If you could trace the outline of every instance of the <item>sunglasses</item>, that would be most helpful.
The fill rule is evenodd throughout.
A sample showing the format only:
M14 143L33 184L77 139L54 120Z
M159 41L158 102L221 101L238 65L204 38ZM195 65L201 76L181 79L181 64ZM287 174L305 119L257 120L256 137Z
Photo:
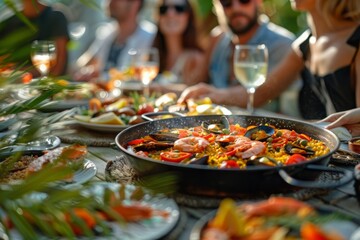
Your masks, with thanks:
M232 1L234 0L220 0L220 2L222 6L227 8L232 6ZM250 3L252 1L250 0L238 0L239 4L241 4L245 5Z
M169 9L172 8L177 12L175 13L183 13L187 11L187 6L185 5L161 5L159 8L159 13L162 15L166 14Z

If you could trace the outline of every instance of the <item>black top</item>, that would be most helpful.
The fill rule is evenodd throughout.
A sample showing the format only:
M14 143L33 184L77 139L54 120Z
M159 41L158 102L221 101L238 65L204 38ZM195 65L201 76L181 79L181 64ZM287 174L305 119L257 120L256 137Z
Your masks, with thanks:
M58 11L54 11L51 7L46 7L42 13L37 17L28 19L33 25L35 28L30 27L23 22L19 17L15 15L9 18L4 21L0 22L0 56L8 54L9 58L7 60L11 62L22 64L27 61L28 64L31 64L30 55L30 46L32 41L37 40L52 40L58 37L64 36L69 39L68 24L67 20L62 12Z
M336 112L348 110L356 107L355 78L355 57L356 57L360 42L360 25L348 40L347 43L357 49L350 64L340 68L324 76L320 76L312 74L309 69L305 68L302 75L304 85L300 93L299 99L300 103L300 111L305 119L320 119L327 116L326 107L327 99L330 99ZM309 40L311 36L311 31L305 41L300 46L304 61L308 60L309 52L310 54L309 44Z

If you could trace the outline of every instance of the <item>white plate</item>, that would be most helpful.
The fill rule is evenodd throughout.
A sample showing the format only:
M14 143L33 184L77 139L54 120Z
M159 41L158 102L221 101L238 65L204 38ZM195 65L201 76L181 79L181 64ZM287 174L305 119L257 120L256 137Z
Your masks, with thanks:
M152 218L135 222L129 222L126 224L119 224L115 222L107 222L113 231L111 236L97 237L94 239L111 239L134 240L132 239L141 240L148 240L159 239L163 237L171 231L179 221L180 215L179 207L173 199L162 197L151 197L147 194L140 202L140 204L145 204L156 210L166 211L170 214L165 218L158 216L153 216ZM90 190L90 192L84 192L84 194L88 194L92 197L102 199L102 195L107 187L117 193L120 185L116 183L100 182L96 182ZM135 186L131 185L126 185L125 194L128 198L135 189ZM20 236L18 232L13 229L10 233L11 239L17 239L21 240L25 238ZM47 196L42 193L32 194L31 198L40 201ZM131 203L131 200L124 200L124 203ZM42 239L49 239L45 237L38 237ZM84 240L89 238L80 238ZM1 232L1 226L0 228L0 234Z
M43 102L46 103L38 110L50 112L53 111L61 111L76 107L84 106L88 106L89 99L83 99L79 100L61 100L47 101ZM26 100L30 98L36 96L31 92L29 88L22 88L15 92L14 97L15 99L22 100Z
M120 132L125 129L129 127L129 125L120 125L102 124L92 123L75 120L75 122L85 128L92 130L104 132Z
M120 225L116 223L109 223L113 229L113 236L122 237L119 239L126 240L131 240L135 239L140 240L150 240L162 238L172 230L178 222L180 215L179 207L174 200L166 197L161 196L157 197L150 197L149 195L145 195L145 196L141 203L151 206L154 210L164 210L169 212L169 217L165 218L157 216L152 217L152 218L136 222L130 222L125 225ZM92 191L91 195L101 196L105 188L111 188L115 193L119 189L120 185L116 183L103 182L99 182ZM136 187L132 185L126 185L125 196L129 197ZM129 201L124 201L131 203L130 199Z

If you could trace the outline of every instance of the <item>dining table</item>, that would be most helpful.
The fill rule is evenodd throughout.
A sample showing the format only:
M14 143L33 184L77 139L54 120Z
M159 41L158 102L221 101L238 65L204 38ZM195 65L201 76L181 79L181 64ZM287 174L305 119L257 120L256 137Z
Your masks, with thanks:
M87 181L96 182L116 182L126 184L133 184L136 173L127 159L125 155L115 144L115 138L123 128L116 130L112 130L106 127L95 128L80 124L73 119L66 122L65 126L66 130L61 130L58 136L61 140L61 145L66 146L75 143L81 143L87 145L88 152L85 158L93 164L93 171L90 178L86 178L83 182ZM328 189L308 189L304 188L295 191L277 194L275 195L289 196L316 206L323 206L332 211L339 212L344 214L352 219L360 226L360 201L355 189L360 187L355 182L355 177L352 181L342 186ZM179 210L179 217L176 226L159 239L168 240L172 239L181 240L193 240L197 239L193 232L195 226L199 220L208 214L214 213L225 196L204 196L178 193L174 193L166 197L172 198L178 206ZM348 170L354 172L355 166L360 166L360 157L347 161L345 154L342 158L333 156L330 160L329 165L338 168L343 168ZM274 117L298 120L284 115L260 109L256 109L254 114L267 117ZM265 197L263 196L250 195L252 196L237 197L233 199L238 202L247 201L256 201ZM225 106L235 115L241 115L246 114L246 110L233 106ZM342 142L339 149L346 153L350 153L346 142ZM53 107L48 109L49 111L64 109L53 109ZM335 177L325 175L324 178ZM360 227L358 231L360 236ZM52 134L56 134L56 130Z
M115 145L115 138L118 132L102 132L98 130L92 130L84 128L75 124L69 127L75 129L75 133L60 137L63 145L81 141L88 145L88 153L87 158L95 164L97 170L95 175L90 181L105 181L127 183L131 184L134 171L124 155ZM323 206L333 211L342 213L350 217L360 226L360 203L355 191L355 182L354 180L340 187L326 189L301 189L290 193L276 194L277 195L294 197L295 198L317 206ZM223 197L195 196L178 193L169 196L177 202L180 212L180 217L175 227L161 239L196 240L192 232L195 224L203 217L212 212L216 211ZM360 163L360 159L356 159L351 162L347 162L345 155L345 160L340 158L331 158L329 165L339 168L344 168L350 171L354 171L355 165ZM255 114L272 117L289 117L279 114L261 110L256 110ZM238 198L233 200L240 202L245 200L247 201L258 200L264 197L250 196L252 197ZM243 114L245 110L235 107L229 107L234 114ZM339 148L349 153L347 144L342 142Z

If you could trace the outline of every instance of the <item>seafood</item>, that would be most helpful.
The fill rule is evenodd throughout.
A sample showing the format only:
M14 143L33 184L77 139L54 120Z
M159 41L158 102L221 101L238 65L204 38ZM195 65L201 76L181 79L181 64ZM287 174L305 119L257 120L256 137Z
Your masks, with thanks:
M214 218L209 221L202 231L201 236L201 240L228 239L322 239L326 240L335 239L337 240L344 239L338 232L324 228L322 224L333 221L330 219L336 215L327 214L328 219L321 222L319 220L322 216L310 205L295 199L286 197L270 197L269 199L258 202L246 203L236 206L235 202L231 199L224 199L221 203Z
M316 157L319 157L331 151L322 141L314 139L306 135L287 129L277 129L272 126L263 125L259 126L241 126L238 124L231 124L224 129L222 123L213 123L202 122L200 126L198 125L188 128L178 128L164 129L148 135L128 142L126 147L131 147L135 152L144 151L147 157L161 161L169 161L181 164L197 164L220 168L244 168L248 166L281 166L299 163L299 155L303 161L307 161ZM188 154L193 152L193 156ZM249 137L245 136L250 133ZM226 118L222 121L226 122Z
M275 133L275 129L272 127L264 125L260 125L260 126L255 127L248 130L247 131L244 136L245 136L251 139L252 140L262 141L265 140L270 137Z
M49 164L62 165L67 165L76 167L83 163L83 161L87 153L87 147L83 145L74 144L69 146L57 148L53 150L48 151L43 155L39 157L30 163L27 169L27 174L31 174L35 172L39 171Z
M206 139L199 137L186 137L184 138L178 139L178 140L174 142L174 149L181 151L188 152L196 153L197 152L201 152L210 144Z

